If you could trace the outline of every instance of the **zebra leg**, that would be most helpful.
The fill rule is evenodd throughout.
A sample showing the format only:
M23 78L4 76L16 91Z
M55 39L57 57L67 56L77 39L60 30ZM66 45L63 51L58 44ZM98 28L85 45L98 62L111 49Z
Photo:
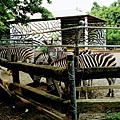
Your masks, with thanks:
M85 99L88 99L88 90L84 90L83 92L84 92ZM88 86L87 80L83 80L83 86Z
M87 93L88 91L88 98L92 98L92 90L88 90ZM88 86L92 86L93 79L89 79L88 82Z
M50 89L54 90L55 88L53 81L53 79L51 78L46 77L46 82L48 85L48 91L49 89L52 90Z
M115 79L113 78L107 78L109 85L114 85L115 81ZM109 91L106 96L106 97L110 97L110 93L113 98L114 96L114 90L113 89L109 89Z
M115 84L116 78L111 78L113 86ZM114 90L112 88L112 94L111 92L112 95L110 96L114 97Z

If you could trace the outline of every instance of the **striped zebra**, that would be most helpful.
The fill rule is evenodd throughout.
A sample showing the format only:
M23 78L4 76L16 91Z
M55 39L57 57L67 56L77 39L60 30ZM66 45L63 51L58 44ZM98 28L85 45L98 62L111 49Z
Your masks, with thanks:
M34 64L41 65L49 65L52 61L52 60L48 54L46 53L40 53L40 54L36 56L34 60Z
M0 58L2 58L7 59L9 62L14 61L12 62L16 61L19 61L31 63L34 63L35 53L34 49L26 47L9 47L6 49L4 49L0 51Z
M93 54L83 54L79 55L78 66L79 69L83 68L84 70L84 68L93 67L108 67L115 66L116 64L116 58L110 53L97 53ZM61 58L58 60L56 60L51 63L52 66L61 67L67 67L67 60L66 58L68 57L64 56L66 57ZM108 81L109 85L116 83L114 82L116 81L112 78L106 78ZM110 93L113 98L114 94L114 91L110 89L109 90L109 91L107 95L108 96L110 96Z
M8 48L4 46L0 46L0 52L1 54L0 58L6 58L6 55L1 53L3 50L7 50ZM0 77L1 75L1 70L7 71L3 69L5 68L1 66L0 67Z
M26 47L20 46L22 47L1 47L0 50L0 58L3 58L8 60L8 62L12 62L10 61L15 62L20 61L29 63L33 63L34 61L35 54L34 49ZM5 71L2 67L1 69L3 69ZM9 74L10 76L10 73Z
M86 50L79 51L79 55L90 54L94 54L94 52L92 50L88 49Z
M46 53L41 53L37 55L34 60L34 64L39 65L50 65L52 61L52 60L48 54ZM36 84L40 82L40 81L43 76L41 76L30 74L31 77Z
M47 41L42 41L46 44L44 45L54 45L52 46L48 46L47 48L47 52L50 57L52 60L53 61L61 58L62 57L67 56L67 50L65 48L61 47L52 47L54 46L58 45L57 44L53 42L53 41L52 39L50 44L47 43Z
M40 53L36 58L35 56L34 63L34 64L41 65L50 65L52 61L59 59L64 56L67 56L67 53L65 49L61 47L57 47L49 46L47 48L47 53ZM34 82L39 82L41 78L41 76L35 75L30 75L32 78ZM46 42L48 41L44 41L42 42L46 45L50 45ZM50 44L55 45L57 44L53 43L53 40L52 39Z

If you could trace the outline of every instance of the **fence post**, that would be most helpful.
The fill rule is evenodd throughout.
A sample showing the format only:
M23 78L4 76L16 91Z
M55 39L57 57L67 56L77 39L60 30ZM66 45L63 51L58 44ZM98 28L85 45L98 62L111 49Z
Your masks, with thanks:
M68 69L68 76L70 84L70 90L71 104L71 108L70 108L72 116L72 120L77 120L77 110L76 95L76 90L75 81L75 77L74 62L74 55L72 54L68 54L67 56L68 66L67 71Z
M19 76L19 71L17 69L13 69L12 71L13 83L20 83ZM17 62L17 56L15 55L11 55L11 62Z

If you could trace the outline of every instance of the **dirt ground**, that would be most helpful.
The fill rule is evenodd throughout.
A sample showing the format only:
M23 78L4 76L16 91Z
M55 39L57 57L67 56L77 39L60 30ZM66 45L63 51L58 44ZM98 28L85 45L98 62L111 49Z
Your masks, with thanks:
M40 111L36 109L31 106L29 106L25 104L16 98L13 97L12 99L7 98L7 100L4 94L3 93L4 98L3 96L2 98L2 94L0 89L1 96L0 94L0 120L54 120L50 118L44 114ZM32 82L32 80L29 75L22 72L20 72L20 78L21 84L27 84ZM12 76L7 75L3 70L1 73L1 78L5 80L6 81L12 82Z
M20 105L20 107L15 107L15 105L11 104L8 103L10 102L3 102L3 101L0 96L0 120L49 120L50 118L44 115L39 111L32 108L27 109L24 105ZM80 115L80 120L105 120L106 118L106 113L88 114L83 113L83 114ZM101 90L97 91L94 91L94 98L97 99L111 99L107 97L106 96L106 95L108 91L109 90ZM27 84L32 82L32 80L28 74L22 72L18 73L20 74L20 80L21 84ZM93 80L93 85L108 85L108 83L106 79L100 79L96 80ZM3 70L1 73L1 77L6 80L10 82L12 82L12 76L7 75ZM115 89L114 92L115 90L115 95L114 99L119 99L120 97L120 89ZM120 59L120 53L114 53L115 57L116 55L117 61L117 66L119 66L120 64L119 57ZM120 84L120 78L117 78L115 84L118 85ZM45 79L42 79L42 81L45 81ZM17 105L19 104L18 102Z

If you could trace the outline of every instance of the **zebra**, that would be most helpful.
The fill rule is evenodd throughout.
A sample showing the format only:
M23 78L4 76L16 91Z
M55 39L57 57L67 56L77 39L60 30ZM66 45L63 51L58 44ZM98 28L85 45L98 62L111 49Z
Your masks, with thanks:
M2 50L6 50L9 49L5 46L0 46L0 52L4 51ZM6 58L6 55L5 54L1 54L0 58ZM4 70L5 71L3 67L1 65L0 67L0 77L1 75L1 70Z
M116 65L116 59L114 55L110 53L106 53L100 52L101 53L87 54L83 55L79 55L79 59L78 62L79 60L78 68L82 68L82 69L90 67L111 67ZM113 78L106 78L109 84L110 85L115 83L115 79ZM109 89L109 91L106 96L107 96L109 97L111 93L112 98L113 96L114 98L114 93L113 89ZM91 80L91 87L92 85L92 78ZM90 80L87 81L90 82ZM89 86L89 83L88 84Z
M52 60L53 61L61 58L62 57L67 56L68 52L66 51L68 50L62 47L57 47L49 46L47 48L47 52L50 57ZM47 43L47 41L42 41L46 44L44 45L55 45L56 46L57 44L53 42L53 41L52 39L50 44Z
M79 51L79 55L90 54L94 54L94 52L92 50L88 49L86 50Z
M34 64L41 65L49 65L52 61L52 60L48 54L46 53L41 53L37 55L34 60Z
M110 53L106 53L100 52L102 53L87 54L80 54L78 58L79 58L78 62L78 66L77 69L81 69L81 67L84 71L84 68L93 67L108 67L115 66L116 64L116 59L114 55ZM57 60L56 60L51 63L52 66L61 67L61 66L63 67L67 67L67 58L66 56L61 58ZM112 78L106 78L109 84L110 85L115 83L115 80ZM110 93L113 98L114 94L114 91L110 89L109 88L109 93L108 91L107 96L110 96Z
M20 61L30 63L34 63L35 53L34 49L32 48L20 46L18 47L4 47L0 48L0 58L7 59L8 62L15 62Z
M114 56L110 53L94 53L90 50L82 50L84 51L80 52L79 53L78 68L84 68L82 69L89 67L104 67L115 66L116 64L116 60ZM54 60L60 59L63 60L60 58L68 56L67 55L63 50L61 47L54 47L50 46L49 48L48 46L48 55L53 59L51 60L55 59ZM116 83L114 82L116 81L112 78L107 78L109 85ZM108 95L109 97L111 92L113 97L114 95L114 91L109 89L109 91L107 95L107 97ZM58 49L62 50L60 52L62 53L59 53L57 49ZM114 64L110 64L111 61ZM92 79L91 81L91 85L92 85ZM88 80L89 81L90 83L90 80ZM58 66L59 68L59 65Z
M0 58L3 58L8 60L8 62L14 61L12 62L17 61L19 61L31 63L34 63L35 53L34 49L26 47L20 46L18 47L9 47L6 49L1 50L0 54ZM11 60L13 59L14 56L15 58L15 60Z
M56 47L48 46L47 49L47 53L40 53L36 58L35 56L34 63L34 64L41 65L50 65L52 61L59 59L64 56L67 56L66 48L65 50L63 47ZM34 82L38 83L39 81L40 83L41 76L35 75L30 75ZM44 41L42 42L46 45L50 45L46 42L48 41ZM53 40L51 40L51 44L53 45L57 45L54 43L53 44Z
M39 65L50 65L52 61L52 60L48 54L46 53L41 53L37 55L34 60L34 64ZM30 74L30 75L33 80L35 84L38 84L43 76L41 76Z

